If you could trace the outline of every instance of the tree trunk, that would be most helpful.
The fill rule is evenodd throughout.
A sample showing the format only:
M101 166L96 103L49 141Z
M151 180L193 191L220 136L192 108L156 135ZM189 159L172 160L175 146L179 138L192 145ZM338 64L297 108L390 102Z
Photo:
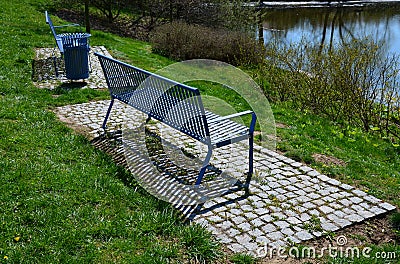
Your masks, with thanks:
M264 45L264 37L263 20L263 16L262 11L263 13L262 5L262 1L258 1L256 9L256 23L258 27L258 35L259 39L258 39L261 44Z
M90 34L91 29L90 27L89 10L89 1L91 0L85 0L85 20L86 32Z

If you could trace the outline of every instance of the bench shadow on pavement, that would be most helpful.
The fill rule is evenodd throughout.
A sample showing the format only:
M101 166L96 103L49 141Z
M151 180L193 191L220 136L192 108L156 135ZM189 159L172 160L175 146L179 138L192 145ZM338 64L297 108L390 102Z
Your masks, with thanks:
M110 155L115 163L129 170L127 161L124 152L122 136L122 130L119 129L115 130L107 130L91 140L91 144L97 148ZM205 208L204 204L192 205L171 205L178 210L183 221L192 221L197 215L201 215L224 206L235 203L248 197L245 192L241 187L241 183L239 180L238 182L220 196L223 197L234 192L238 198L232 199L221 199L225 201L218 203L213 201L212 205ZM136 181L131 173L118 173L118 178L127 186L132 187ZM182 182L192 182L192 179L182 179L182 175L179 175L179 179L175 180ZM151 132L146 134L147 137L158 137ZM193 176L189 172L188 177L193 179ZM218 172L217 168L210 169ZM157 167L157 169L165 169L161 167Z

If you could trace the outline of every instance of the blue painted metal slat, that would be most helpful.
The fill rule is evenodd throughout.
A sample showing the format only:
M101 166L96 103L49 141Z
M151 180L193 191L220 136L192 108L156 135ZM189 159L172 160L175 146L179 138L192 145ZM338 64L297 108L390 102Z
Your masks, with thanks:
M253 170L253 136L256 120L256 116L254 112L250 111L239 113L224 117L221 117L205 110L201 98L200 93L198 89L177 82L105 56L101 54L95 53L98 57L104 73L110 93L112 99L103 124L103 128L106 128L106 123L109 116L115 98L143 112L149 116L166 124L191 137L207 145L208 147L208 152L196 181L196 185L200 184L204 175L211 158L213 148L217 148L243 140L249 139L249 170L246 182L245 187L248 188ZM229 119L247 114L252 114L250 128L232 121Z

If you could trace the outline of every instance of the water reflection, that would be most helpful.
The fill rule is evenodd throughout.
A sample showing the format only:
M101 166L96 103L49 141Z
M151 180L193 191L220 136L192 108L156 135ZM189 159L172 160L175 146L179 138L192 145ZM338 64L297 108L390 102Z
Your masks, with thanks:
M383 41L385 51L390 53L394 52L400 55L400 4L394 4L389 6L376 7L338 8L301 8L279 9L265 9L263 15L263 38L265 43L276 40L287 44L300 41L303 37L311 43L316 44L333 45L347 38L354 38L361 39L367 36L378 42Z

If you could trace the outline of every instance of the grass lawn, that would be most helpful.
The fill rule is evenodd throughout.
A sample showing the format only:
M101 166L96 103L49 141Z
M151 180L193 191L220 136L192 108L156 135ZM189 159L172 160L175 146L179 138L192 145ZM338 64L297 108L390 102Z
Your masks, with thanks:
M109 156L94 148L87 139L68 128L49 110L56 106L108 98L107 91L57 89L53 91L37 89L31 81L32 63L35 47L53 47L54 41L44 17L45 0L36 1L32 0L10 1L0 0L0 28L3 36L0 42L0 206L0 263L150 263L187 262L195 259L225 263L226 259L220 247L202 227L183 224L170 206L152 197L140 188L125 169L114 164ZM358 187L400 208L400 148L386 141L350 128L344 129L324 119L289 109L283 105L272 105L276 120L281 125L278 129L278 149L293 158L310 164L327 174L344 182ZM119 37L106 33L94 31L91 38L91 45L104 45L114 56L151 71L159 69L171 63L168 59L152 54L150 44ZM314 160L314 153L342 160L344 165L331 165ZM206 93L224 97L224 91L207 91L208 87L199 87ZM242 256L234 256L236 261L251 261ZM399 250L399 245L390 245L391 250ZM54 17L53 22L58 25L61 21ZM240 102L235 106L244 107Z
M137 185L126 170L114 164L109 156L95 149L88 140L72 131L59 121L49 109L55 106L83 102L95 99L108 98L107 92L88 90L52 91L36 89L31 80L31 67L35 47L48 47L53 45L54 41L45 22L42 4L46 1L5 1L1 0L0 21L2 36L0 43L0 157L0 262L15 263L150 263L185 262L191 259L210 260L221 259L219 246L202 227L183 224L170 206L150 196ZM92 39L92 45L108 43L106 47L113 51L114 55L132 56L152 70L163 66L167 60L157 56L149 56L149 46L139 42L126 45L129 41L96 31ZM128 179L126 184L120 179ZM133 55L127 49L134 51ZM60 22L55 18L54 23ZM53 94L61 95L56 98Z

